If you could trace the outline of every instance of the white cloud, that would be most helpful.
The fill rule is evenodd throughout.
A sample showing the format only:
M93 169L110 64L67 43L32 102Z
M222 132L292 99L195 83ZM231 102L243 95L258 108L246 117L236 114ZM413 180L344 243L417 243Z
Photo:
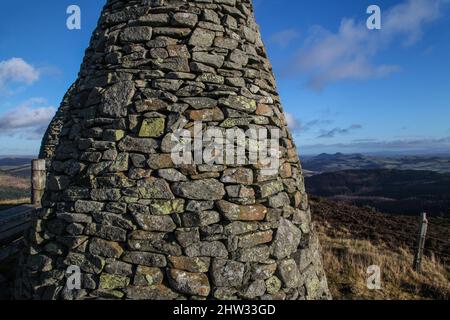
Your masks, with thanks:
M41 138L54 115L56 111L56 108L49 106L44 106L45 100L41 98L33 98L18 106L13 110L0 115L0 133L7 134L13 136L19 136L23 138L35 140Z
M275 44L283 48L287 47L289 44L300 36L298 32L294 29L287 29L276 33L272 34L269 40L270 42Z
M399 35L406 36L404 43L406 45L411 45L417 42L422 37L425 24L432 22L440 17L440 9L443 4L447 2L443 0L409 0L392 8L392 9L388 11L384 19L383 24L382 35L388 39L386 40L391 40Z
M382 29L378 31L368 30L364 21L356 21L352 19L344 18L341 22L339 29L336 33L327 30L320 26L316 26L311 29L308 37L296 58L294 72L300 72L308 77L308 83L313 89L320 90L329 83L344 80L362 80L383 77L400 70L398 66L385 64L375 65L373 61L376 54L395 42L399 42L405 45L412 45L421 39L426 25L440 18L440 8L449 1L439 0L408 0L387 10L382 13Z
M291 113L289 112L285 112L286 121L287 121L289 129L293 131L297 131L300 130L301 126L301 122Z
M340 128L338 127L331 130L323 130L319 136L316 138L333 138L337 136L338 135L343 135L351 133L353 131L358 130L363 128L362 125L358 124L354 124L346 128Z
M39 71L33 66L29 64L21 58L12 58L8 60L0 61L0 90L7 88L13 83L30 85L39 79Z

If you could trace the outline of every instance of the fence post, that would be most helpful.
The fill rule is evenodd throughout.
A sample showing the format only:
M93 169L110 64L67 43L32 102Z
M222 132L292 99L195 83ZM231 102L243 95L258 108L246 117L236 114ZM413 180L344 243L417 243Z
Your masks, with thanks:
M46 161L42 159L32 160L32 204L37 208L41 207L41 200L45 189L46 179Z
M421 222L419 234L418 238L413 267L416 272L420 272L421 268L421 266L424 250L428 225L427 215L426 213L422 213L421 218Z

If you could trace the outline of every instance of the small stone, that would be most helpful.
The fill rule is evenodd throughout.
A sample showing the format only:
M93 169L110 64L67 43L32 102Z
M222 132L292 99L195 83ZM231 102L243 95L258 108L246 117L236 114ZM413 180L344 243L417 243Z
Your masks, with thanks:
M229 197L232 198L253 199L255 199L255 192L252 187L248 187L241 185L228 185L230 186L226 186L226 190Z
M160 14L152 13L146 15L140 16L138 20L142 23L147 25L158 26L163 26L168 24L170 20L168 14Z
M105 261L99 257L88 254L70 252L64 260L64 264L68 266L72 265L79 266L83 272L96 274L100 273L104 266ZM40 268L38 268L42 271L47 271Z
M178 291L184 294L206 297L210 294L210 287L208 278L205 274L201 273L191 273L186 271L174 269L170 269L168 273L169 281L176 291Z
M136 270L136 273L134 279L133 284L137 286L153 286L161 284L163 282L164 276L161 270L162 269L143 266L138 266Z
M225 194L225 190L223 184L214 179L208 179L204 180L201 180L189 182L174 183L172 188L174 193L178 196L194 200L218 200L222 199Z
M244 262L252 262L265 263L269 259L270 253L270 248L267 246L263 245L261 246L245 249L241 249L239 257L239 261Z
M99 212L103 210L104 204L100 202L92 201L79 200L75 202L75 211L81 213L90 213Z
M162 169L158 170L158 175L162 178L168 181L173 182L180 182L187 181L187 177L181 173L177 170L172 168L168 169Z
M200 75L196 78L197 83L198 82L210 84L224 84L225 80L223 76L218 75L211 73L204 73Z
M277 268L277 264L273 262L273 264L266 265L266 264L254 266L253 269L251 277L255 280L265 280L271 277L275 272Z
M68 176L57 176L51 175L49 178L48 186L49 190L54 191L59 191L64 190L69 186L70 182L70 180ZM100 156L101 158L101 153ZM98 161L93 161L96 162Z
M149 159L147 163L150 168L154 170L172 168L174 165L173 160L171 154L151 154L150 156L149 154Z
M217 106L217 101L213 99L209 98L199 97L195 97L193 98L184 98L183 101L193 108L196 109L210 109Z
M267 208L262 205L256 204L258 205L245 205L241 206L222 200L217 202L217 205L220 211L228 220L233 221L260 221L264 220L267 212Z
M176 256L180 256L182 254L182 250L180 246L175 242L164 240L153 241L151 240L129 240L128 243L129 247L133 250L147 252L151 252L170 255Z
M266 290L266 285L264 281L262 280L256 280L248 285L242 293L242 296L247 299L256 299L254 298L260 297L265 294Z
M215 285L219 287L236 287L241 286L244 278L245 265L236 261L220 259L214 259L211 269L211 273L212 279Z
M108 141L112 141L115 142L119 141L125 136L125 132L122 130L115 130L109 129L111 130L105 130L103 133L103 138Z
M192 257L212 257L223 258L228 256L228 252L225 246L222 242L216 241L211 242L202 242L196 243L187 247L185 251L187 256Z
M39 271L46 272L52 270L52 259L47 256L43 255L32 255L27 258L27 263L31 268L31 270L35 271Z
M198 16L194 14L182 12L178 12L180 13L175 13L172 17L172 23L174 26L181 27L193 27L197 24L198 20Z
M281 166L280 170L280 174L281 178L285 179L293 177L292 176L292 168L290 164L289 163L285 163Z
M150 41L152 37L152 28L150 27L140 26L142 27L129 27L123 30L121 34L120 35L120 40L124 42L143 42Z
M249 248L262 244L268 243L272 241L272 234L273 234L272 230L268 230L268 231L257 232L248 234L241 236L238 237L239 240L238 245L239 248Z
M194 52L193 57L192 59L197 62L199 62L215 68L221 68L224 63L225 58L222 56L214 54L210 54L203 52Z
M130 136L126 136L125 138L121 140L118 146L121 151L146 153L146 154L155 152L154 151L158 147L158 143L154 140L150 138L135 138Z
M232 50L236 49L238 47L239 43L237 40L229 38L220 37L216 37L214 41L214 46L225 49Z
M187 229L179 229L175 231L175 235L177 240L183 247L187 247L193 244L200 242L200 236L198 228L189 228Z
M237 168L235 169L229 169L225 170L221 179L221 182L226 183L249 185L253 183L253 172L251 169L241 168Z
M256 102L255 100L250 99L240 96L231 96L227 98L221 98L219 101L219 106L221 106L234 109L239 111L243 111L247 113L253 113L255 112L257 107Z
M168 184L165 180L152 177L138 181L138 184L137 184L140 195L145 199L153 199L170 200L174 199L172 192Z
M249 126L251 122L251 119L249 118L228 118L220 124L221 127L226 128L231 128L241 126Z
M257 223L256 223L236 221L227 225L224 230L226 236L227 235L232 235L234 236L251 232L257 231L259 227Z
M139 137L151 137L149 138L159 137L163 135L164 134L165 126L165 119L163 118L147 118L149 119L144 119L139 132Z
M118 261L112 261L105 266L105 272L112 274L116 274L120 275L129 276L133 274L133 266L130 264L124 262Z
M298 270L297 266L294 260L292 259L288 259L290 260L284 260L279 263L278 267L278 271L277 271L280 277L283 282L285 287L290 288L295 288L299 286L300 284L300 274Z
M274 276L271 277L265 281L266 285L266 289L268 294L275 294L280 290L282 285L281 281L278 277Z
M96 238L95 238L90 241L89 248L89 252L94 255L101 256L109 258L118 258L123 254L123 250L121 246L116 242L108 241L102 239Z
M244 66L247 65L249 59L248 55L244 52L240 50L236 49L231 53L229 58L231 62L233 62L240 66Z
M176 225L173 220L170 216L166 215L159 216L146 214L136 213L132 213L134 217L140 228L146 231L172 232L176 229Z
M99 289L113 290L116 289L120 289L124 288L128 286L130 282L130 278L123 276L104 273L100 276Z
M257 192L261 198L266 198L274 195L279 193L280 192L284 191L284 187L282 182L280 181L270 181L272 182L258 184L256 187Z
M185 200L181 199L178 199L174 200L156 200L151 203L149 207L150 207L150 212L154 215L168 215L176 213L182 213L184 212L184 208Z
M133 230L134 226L131 220L127 217L120 215L108 212L103 212L99 213L94 213L93 216L95 221L100 224L103 224L120 228L128 230Z
M196 28L192 34L190 39L189 41L189 45L194 46L207 47L211 47L213 43L215 36L215 32L201 28Z
M302 234L300 230L291 222L285 218L281 218L273 246L274 254L278 259L282 259L290 256L297 251L301 240Z
M157 79L159 80L154 80L152 86L156 89L162 90L165 91L172 91L174 92L180 89L180 88L183 83L183 81L178 79Z
M147 240L156 242L157 241L163 240L165 236L165 233L159 232L149 232L141 230L136 230L132 232L131 232L129 236L129 240Z
M187 205L186 210L192 212L200 212L204 211L211 210L214 208L214 201L200 201L190 200Z
M125 241L127 233L124 229L112 226L107 225L93 224L88 224L85 229L85 233L86 235L95 236L107 240L121 242Z
M284 192L282 192L270 198L269 199L269 206L273 208L280 208L290 204L290 200L288 194Z
M188 228L193 227L202 227L211 225L220 222L220 215L218 212L212 211L200 211L196 212L188 212L182 215L183 226Z
M136 102L136 111L140 113L146 112L163 110L167 108L168 108L168 104L162 100L158 99L154 98L156 99L148 99L141 101Z
M122 117L128 115L127 106L130 105L135 92L134 84L130 81L122 81L110 87L104 92L102 102L100 108L101 113L107 116L118 117Z
M207 273L209 269L210 263L210 258L198 257L172 256L168 258L169 262L169 266L175 269L182 270L195 273Z
M196 110L190 111L188 116L190 120L195 121L221 121L224 119L224 115L220 108L213 108L215 109L210 109Z
M125 290L127 298L133 300L173 300L177 298L179 294L177 294L165 286L161 284L153 286L135 286L127 287Z
M123 257L122 260L129 263L146 266L151 267L156 267L160 268L162 267L166 267L167 263L166 259L164 255L146 252L126 252Z
M119 189L93 189L91 192L91 198L96 201L115 201L119 200L121 196L120 191Z

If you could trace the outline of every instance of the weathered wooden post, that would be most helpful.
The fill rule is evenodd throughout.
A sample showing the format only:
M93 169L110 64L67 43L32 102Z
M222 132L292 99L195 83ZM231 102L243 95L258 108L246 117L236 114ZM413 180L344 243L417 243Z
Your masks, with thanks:
M421 266L424 250L428 225L427 215L426 213L422 213L421 218L421 222L419 234L417 244L414 261L413 267L416 272L420 272Z
M45 188L46 178L46 161L42 159L36 159L32 161L32 204L37 208L41 207L41 201L43 193Z

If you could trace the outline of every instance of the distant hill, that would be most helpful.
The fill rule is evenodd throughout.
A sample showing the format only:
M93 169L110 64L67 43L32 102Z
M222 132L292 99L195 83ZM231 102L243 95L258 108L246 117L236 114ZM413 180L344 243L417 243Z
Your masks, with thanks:
M26 165L30 165L32 159L31 155L30 157L26 156L28 157L10 157L0 158L0 168L3 167L16 167Z
M441 173L450 173L450 156L402 156L394 157L372 156L360 154L348 154L337 153L335 154L322 154L312 157L303 157L303 168L316 174L319 173L361 169L365 170L372 169L385 169L408 170L434 171Z
M423 211L436 215L450 215L450 173L443 174L431 171L405 170L375 169L377 170L346 170L335 172L329 172L305 178L307 191L313 195L333 198L343 200L348 200L358 205L368 205L387 213L408 214L417 215Z
M25 178L29 178L31 175L31 162L34 157L28 156L22 157L10 157L0 158L0 173L8 175L21 177Z

